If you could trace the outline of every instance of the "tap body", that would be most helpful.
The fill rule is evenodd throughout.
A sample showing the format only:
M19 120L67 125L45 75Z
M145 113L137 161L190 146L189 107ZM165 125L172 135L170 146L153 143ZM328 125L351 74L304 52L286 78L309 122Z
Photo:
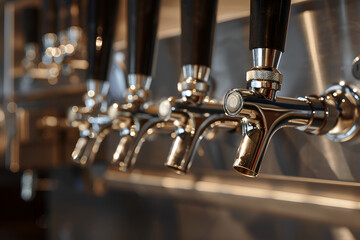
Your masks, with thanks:
M276 131L284 127L292 127L305 132L316 135L327 134L327 137L336 141L344 141L355 137L358 131L356 126L360 123L357 118L359 113L359 97L356 87L341 82L339 85L335 85L329 88L320 96L311 96L297 99L291 98L277 97L271 100L265 98L256 91L243 89L233 89L228 92L225 97L225 110L227 114L236 118L241 119L242 125L242 139L236 155L235 161L233 166L235 170L248 176L255 176L258 174L261 162L269 142ZM239 106L234 112L234 106Z
M159 117L173 125L173 132L175 136L169 153L165 165L179 174L187 173L191 165L196 152L197 147L206 134L212 129L219 127L231 130L238 130L241 122L237 119L232 118L225 115L222 102L216 99L213 99L208 96L208 79L209 68L204 66L191 65L183 66L183 73L184 79L178 83L178 91L182 97L170 97L159 104Z

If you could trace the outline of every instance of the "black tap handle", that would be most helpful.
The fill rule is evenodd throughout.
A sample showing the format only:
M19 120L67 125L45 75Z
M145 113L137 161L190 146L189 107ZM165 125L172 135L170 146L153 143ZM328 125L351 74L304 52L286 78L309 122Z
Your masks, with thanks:
M151 75L155 43L158 24L160 0L128 0L128 43L127 70L129 74L143 74L149 76Z
M38 8L34 7L30 7L23 10L23 19L25 38L25 42L28 43L35 43L39 44L39 24L40 12Z
M42 22L43 24L43 34L50 33L56 33L57 23L57 8L55 0L43 0L43 10L42 8L43 16Z
M278 50L284 52L289 17L291 0L251 0L250 15L250 50L257 48L269 48Z
M111 51L113 43L116 23L116 17L118 8L118 4L119 0L89 0L88 5L88 21L87 26L88 48L88 62L87 79L93 79L101 81L106 81L108 72Z
M199 65L211 66L212 49L216 22L217 0L181 0L181 43L182 65L194 64Z

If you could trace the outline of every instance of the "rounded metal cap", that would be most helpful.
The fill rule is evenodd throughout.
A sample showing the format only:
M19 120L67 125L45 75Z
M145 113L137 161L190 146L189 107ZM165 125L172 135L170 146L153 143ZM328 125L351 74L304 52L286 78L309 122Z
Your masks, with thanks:
M230 116L235 116L239 114L243 107L243 98L240 92L236 89L232 89L225 95L224 102L224 109L226 114Z
M324 97L330 100L335 102L340 112L340 114L337 118L336 124L326 135L327 138L333 141L338 142L344 142L352 140L359 140L360 126L360 91L355 85L348 84L344 81L340 81L340 83L330 87L324 91Z

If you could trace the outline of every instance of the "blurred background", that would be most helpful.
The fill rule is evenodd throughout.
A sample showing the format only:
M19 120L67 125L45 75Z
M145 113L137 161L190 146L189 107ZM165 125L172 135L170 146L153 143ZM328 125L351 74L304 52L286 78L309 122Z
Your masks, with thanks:
M87 49L87 1L79 0L56 1L44 0L2 0L0 4L0 191L0 239L267 239L360 239L360 161L359 142L335 143L322 136L311 136L293 129L282 129L275 134L265 155L259 177L254 179L245 177L235 172L231 167L242 136L221 130L207 136L199 145L190 174L176 175L163 166L171 145L171 136L167 134L151 136L145 143L138 156L135 169L127 174L108 167L119 140L118 132L112 131L101 146L94 162L89 168L78 168L72 163L71 155L79 135L78 129L68 125L67 114L69 107L83 105L83 96L86 91ZM360 2L356 0L305 0L292 2L286 49L279 68L284 77L280 96L297 97L320 93L331 84L344 80L360 87L360 70L356 58L360 53ZM211 78L213 96L222 99L228 88L246 87L245 74L251 67L251 55L248 44L250 4L248 0L219 0L213 55ZM161 0L151 99L158 101L166 96L177 96L176 84L181 73L180 50L180 0ZM107 97L108 103L123 101L126 87L127 1L119 0L115 37L111 55L109 73L110 91Z

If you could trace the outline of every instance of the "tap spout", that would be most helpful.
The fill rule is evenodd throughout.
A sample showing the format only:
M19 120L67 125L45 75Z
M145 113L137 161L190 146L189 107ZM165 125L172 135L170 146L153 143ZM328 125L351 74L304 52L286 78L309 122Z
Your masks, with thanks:
M211 129L214 129L218 127L225 128L232 130L238 130L241 125L241 121L235 118L228 117L223 114L214 114L209 117L204 119L201 119L202 123L200 124L195 124L196 128L191 132L184 131L179 132L179 130L175 131L177 134L174 140L169 154L165 166L166 166L172 169L179 174L186 174L189 170L192 164L197 149L202 139L209 133Z
M106 129L102 130L98 135L94 136L81 136L78 140L72 153L72 158L75 163L80 165L81 166L85 166L89 165L93 163L98 152L101 144L110 131L107 127Z
M168 132L173 128L170 122L154 117L148 120L142 124L139 131L134 134L130 133L122 137L119 143L113 156L113 163L117 166L119 170L125 172L130 170L135 165L137 157L141 149L142 145L150 135L157 133L161 131Z
M84 166L93 161L94 158L97 151L95 152L92 150L98 148L94 148L96 144L96 138L84 137L80 137L77 141L77 142L73 151L71 155L74 162L82 166Z

